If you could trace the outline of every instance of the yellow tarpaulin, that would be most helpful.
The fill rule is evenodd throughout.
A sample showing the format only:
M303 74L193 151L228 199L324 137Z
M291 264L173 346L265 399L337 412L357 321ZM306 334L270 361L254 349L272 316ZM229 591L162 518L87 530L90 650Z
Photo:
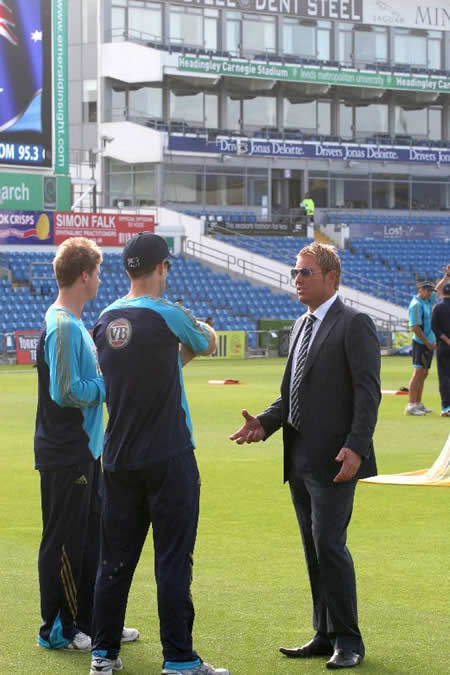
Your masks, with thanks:
M364 482L382 484L409 485L430 486L450 486L450 434L442 451L431 468L419 471L389 475L379 475L361 480Z

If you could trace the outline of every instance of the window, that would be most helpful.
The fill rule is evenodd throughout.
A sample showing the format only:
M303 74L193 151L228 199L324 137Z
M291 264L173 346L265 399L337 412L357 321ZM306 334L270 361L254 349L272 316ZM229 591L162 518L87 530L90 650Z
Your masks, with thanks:
M226 49L236 55L240 55L241 41L241 27L240 14L236 12L227 12L226 17Z
M190 124L212 128L217 128L218 124L218 100L216 94L207 94L201 92L184 96L171 91L170 94L170 119L177 121L185 121Z
M345 104L341 102L339 106L339 128L338 132L341 137L345 139L353 139L353 107Z
M206 173L206 205L234 206L246 206L245 195L245 183L246 185L245 175L233 170L216 173L211 172Z
M97 122L97 80L84 80L83 83L82 115L83 122Z
M136 114L139 116L162 119L162 91L161 87L142 87L136 90L130 90L128 97L128 106L130 115Z
M359 107L355 107L355 134L361 136L370 136L377 133L388 133L388 106L384 104L371 104L371 105Z
M433 181L428 178L424 178L424 179L413 177L411 188L412 194L412 208L418 209L435 210L439 210L446 207L446 184L443 182Z
M192 204L203 204L202 191L203 178L202 174L193 172L188 173L184 173L180 171L166 171L164 177L164 200L170 202Z
M316 57L316 22L303 21L299 19L294 19L285 17L283 23L283 49L284 53L299 56L312 57Z
M175 6L171 6L170 11L170 31L169 38L171 42L178 44L183 44L204 47L215 50L218 46L218 10L208 9L188 8Z
M109 200L111 205L117 205L118 202L124 202L125 205L142 206L154 205L156 202L156 190L155 167L150 164L144 164L132 165L115 160L109 160L109 173L107 177L109 185Z
M160 41L162 38L162 11L160 3L136 1L130 0L128 11L128 33L131 38L155 41Z
M253 53L276 52L276 24L275 17L261 15L243 14L242 27L243 51Z
M97 0L82 0L82 43L92 43L97 41Z
M243 115L244 127L247 129L255 128L259 129L263 127L276 127L276 99L273 97L256 97L256 98L243 101Z
M346 65L353 65L353 52L352 25L347 23L342 23L338 25L339 34L338 38L339 54L339 60L341 64Z
M396 134L403 134L410 135L416 138L427 138L437 140L442 139L442 109L438 107L426 109L410 110L404 108L400 106L395 106L395 130Z
M362 25L354 27L354 52L355 56L354 61L358 64L374 63L379 62L386 62L388 54L388 38L387 29L383 27L368 26Z
M288 99L284 99L284 118L283 123L285 128L299 129L307 133L311 133L330 134L331 126L331 103L328 101L316 101L304 103L291 103Z

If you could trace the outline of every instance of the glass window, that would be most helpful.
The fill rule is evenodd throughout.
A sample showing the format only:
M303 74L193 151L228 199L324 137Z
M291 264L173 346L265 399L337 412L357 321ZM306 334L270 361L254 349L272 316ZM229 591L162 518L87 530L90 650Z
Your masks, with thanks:
M331 133L331 103L328 101L317 101L317 122L318 120L317 129L318 133L328 135Z
M403 29L396 29L394 33L394 61L397 63L423 66L427 66L427 42L425 34L421 35L413 34L418 31Z
M205 48L213 50L217 50L218 46L218 18L205 16L204 25L204 37L203 44Z
M192 45L203 46L203 15L201 9L187 8L172 6L170 9L170 33L169 38L171 42Z
M97 0L82 0L82 43L97 42Z
M238 55L240 54L241 40L241 24L239 14L235 17L236 13L232 12L228 12L226 18L226 49L234 54Z
M353 63L352 31L352 27L351 24L341 23L338 28L339 32L338 42L339 48L339 61L344 65L348 65Z
M179 203L194 203L199 204L203 203L202 196L202 189L203 175L196 173L186 173L166 171L164 178L164 200Z
M442 37L437 39L429 39L428 44L428 60L427 67L433 69L440 69L442 65Z
M411 186L412 194L412 208L418 209L437 210L445 208L446 202L445 198L446 192L446 187L445 183L435 181L425 180L421 181L420 178L414 179Z
M162 9L160 3L146 2L130 2L128 13L128 29L130 37L145 40L162 40Z
M218 108L217 95L213 94L205 94L201 92L185 96L176 95L172 90L170 93L170 119L178 121L186 121L187 123L214 128L218 126Z
M153 167L142 170L142 166L135 172L135 204L138 206L154 205L156 201L156 182L155 171Z
M429 114L429 133L428 135L430 139L435 140L441 140L443 136L442 113L443 113L442 108L430 108L428 112Z
M308 184L308 191L315 203L316 207L323 208L328 208L328 178L319 176L315 177L313 176L311 171Z
M353 107L345 104L341 102L339 106L339 128L338 133L341 137L345 139L349 139L353 138Z
M355 63L364 63L385 62L387 59L387 29L382 27L360 26L355 26L354 32L355 58Z
M285 17L283 23L283 51L287 54L299 56L312 57L316 57L316 28L315 24L305 24L302 20L289 18Z
M276 52L276 26L275 17L253 15L244 13L242 23L243 52Z
M244 99L243 106L244 128L276 127L276 99L272 97L257 97L253 99L245 100Z
M427 109L417 110L408 110L396 105L395 110L395 134L404 134L422 138L427 138Z
M284 127L289 128L300 129L307 132L315 132L317 124L316 117L316 106L315 102L301 103L291 103L288 99L284 99Z
M231 130L239 130L241 125L241 101L227 97L227 118L225 126Z
M116 90L112 89L112 121L123 120L127 118L127 105L126 90Z
M356 135L370 136L376 133L388 133L388 106L384 104L371 104L371 105L355 108L355 117Z
M126 12L125 8L119 7L112 7L111 20L111 37L112 41L120 41L125 39L126 35Z
M389 181L376 180L372 180L372 208L387 209L392 208L391 203L391 187Z
M331 22L322 20L317 22L317 42L316 55L318 59L325 60L330 60L331 30Z
M247 204L250 206L263 206L267 203L269 188L268 177L266 171L260 171L260 176L250 175L247 176Z
M82 115L83 122L97 122L97 80L84 80L83 83Z
M129 112L131 116L136 115L145 117L162 118L162 89L159 87L143 87L136 90L129 90Z

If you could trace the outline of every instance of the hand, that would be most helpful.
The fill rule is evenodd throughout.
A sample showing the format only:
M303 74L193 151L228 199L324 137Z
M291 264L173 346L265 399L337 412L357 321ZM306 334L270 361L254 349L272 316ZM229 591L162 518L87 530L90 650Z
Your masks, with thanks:
M343 482L351 480L355 476L359 469L363 458L357 453L351 449L346 447L343 447L335 458L335 461L343 463L339 472L335 477L333 482Z
M430 351L434 351L436 348L436 344L435 342L433 343L428 343L428 348Z
M249 414L247 410L243 409L241 412L245 420L244 424L240 429L230 436L230 440L236 441L240 445L246 443L259 442L265 438L265 431L260 421L255 417Z

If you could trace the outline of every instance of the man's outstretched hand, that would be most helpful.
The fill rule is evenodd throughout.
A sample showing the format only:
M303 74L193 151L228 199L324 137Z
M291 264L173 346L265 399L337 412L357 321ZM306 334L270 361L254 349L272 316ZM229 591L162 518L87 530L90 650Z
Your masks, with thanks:
M242 444L246 443L259 442L265 438L265 432L263 427L258 418L251 415L244 408L241 412L245 420L244 425L237 431L229 437L231 441L236 441L237 444Z

